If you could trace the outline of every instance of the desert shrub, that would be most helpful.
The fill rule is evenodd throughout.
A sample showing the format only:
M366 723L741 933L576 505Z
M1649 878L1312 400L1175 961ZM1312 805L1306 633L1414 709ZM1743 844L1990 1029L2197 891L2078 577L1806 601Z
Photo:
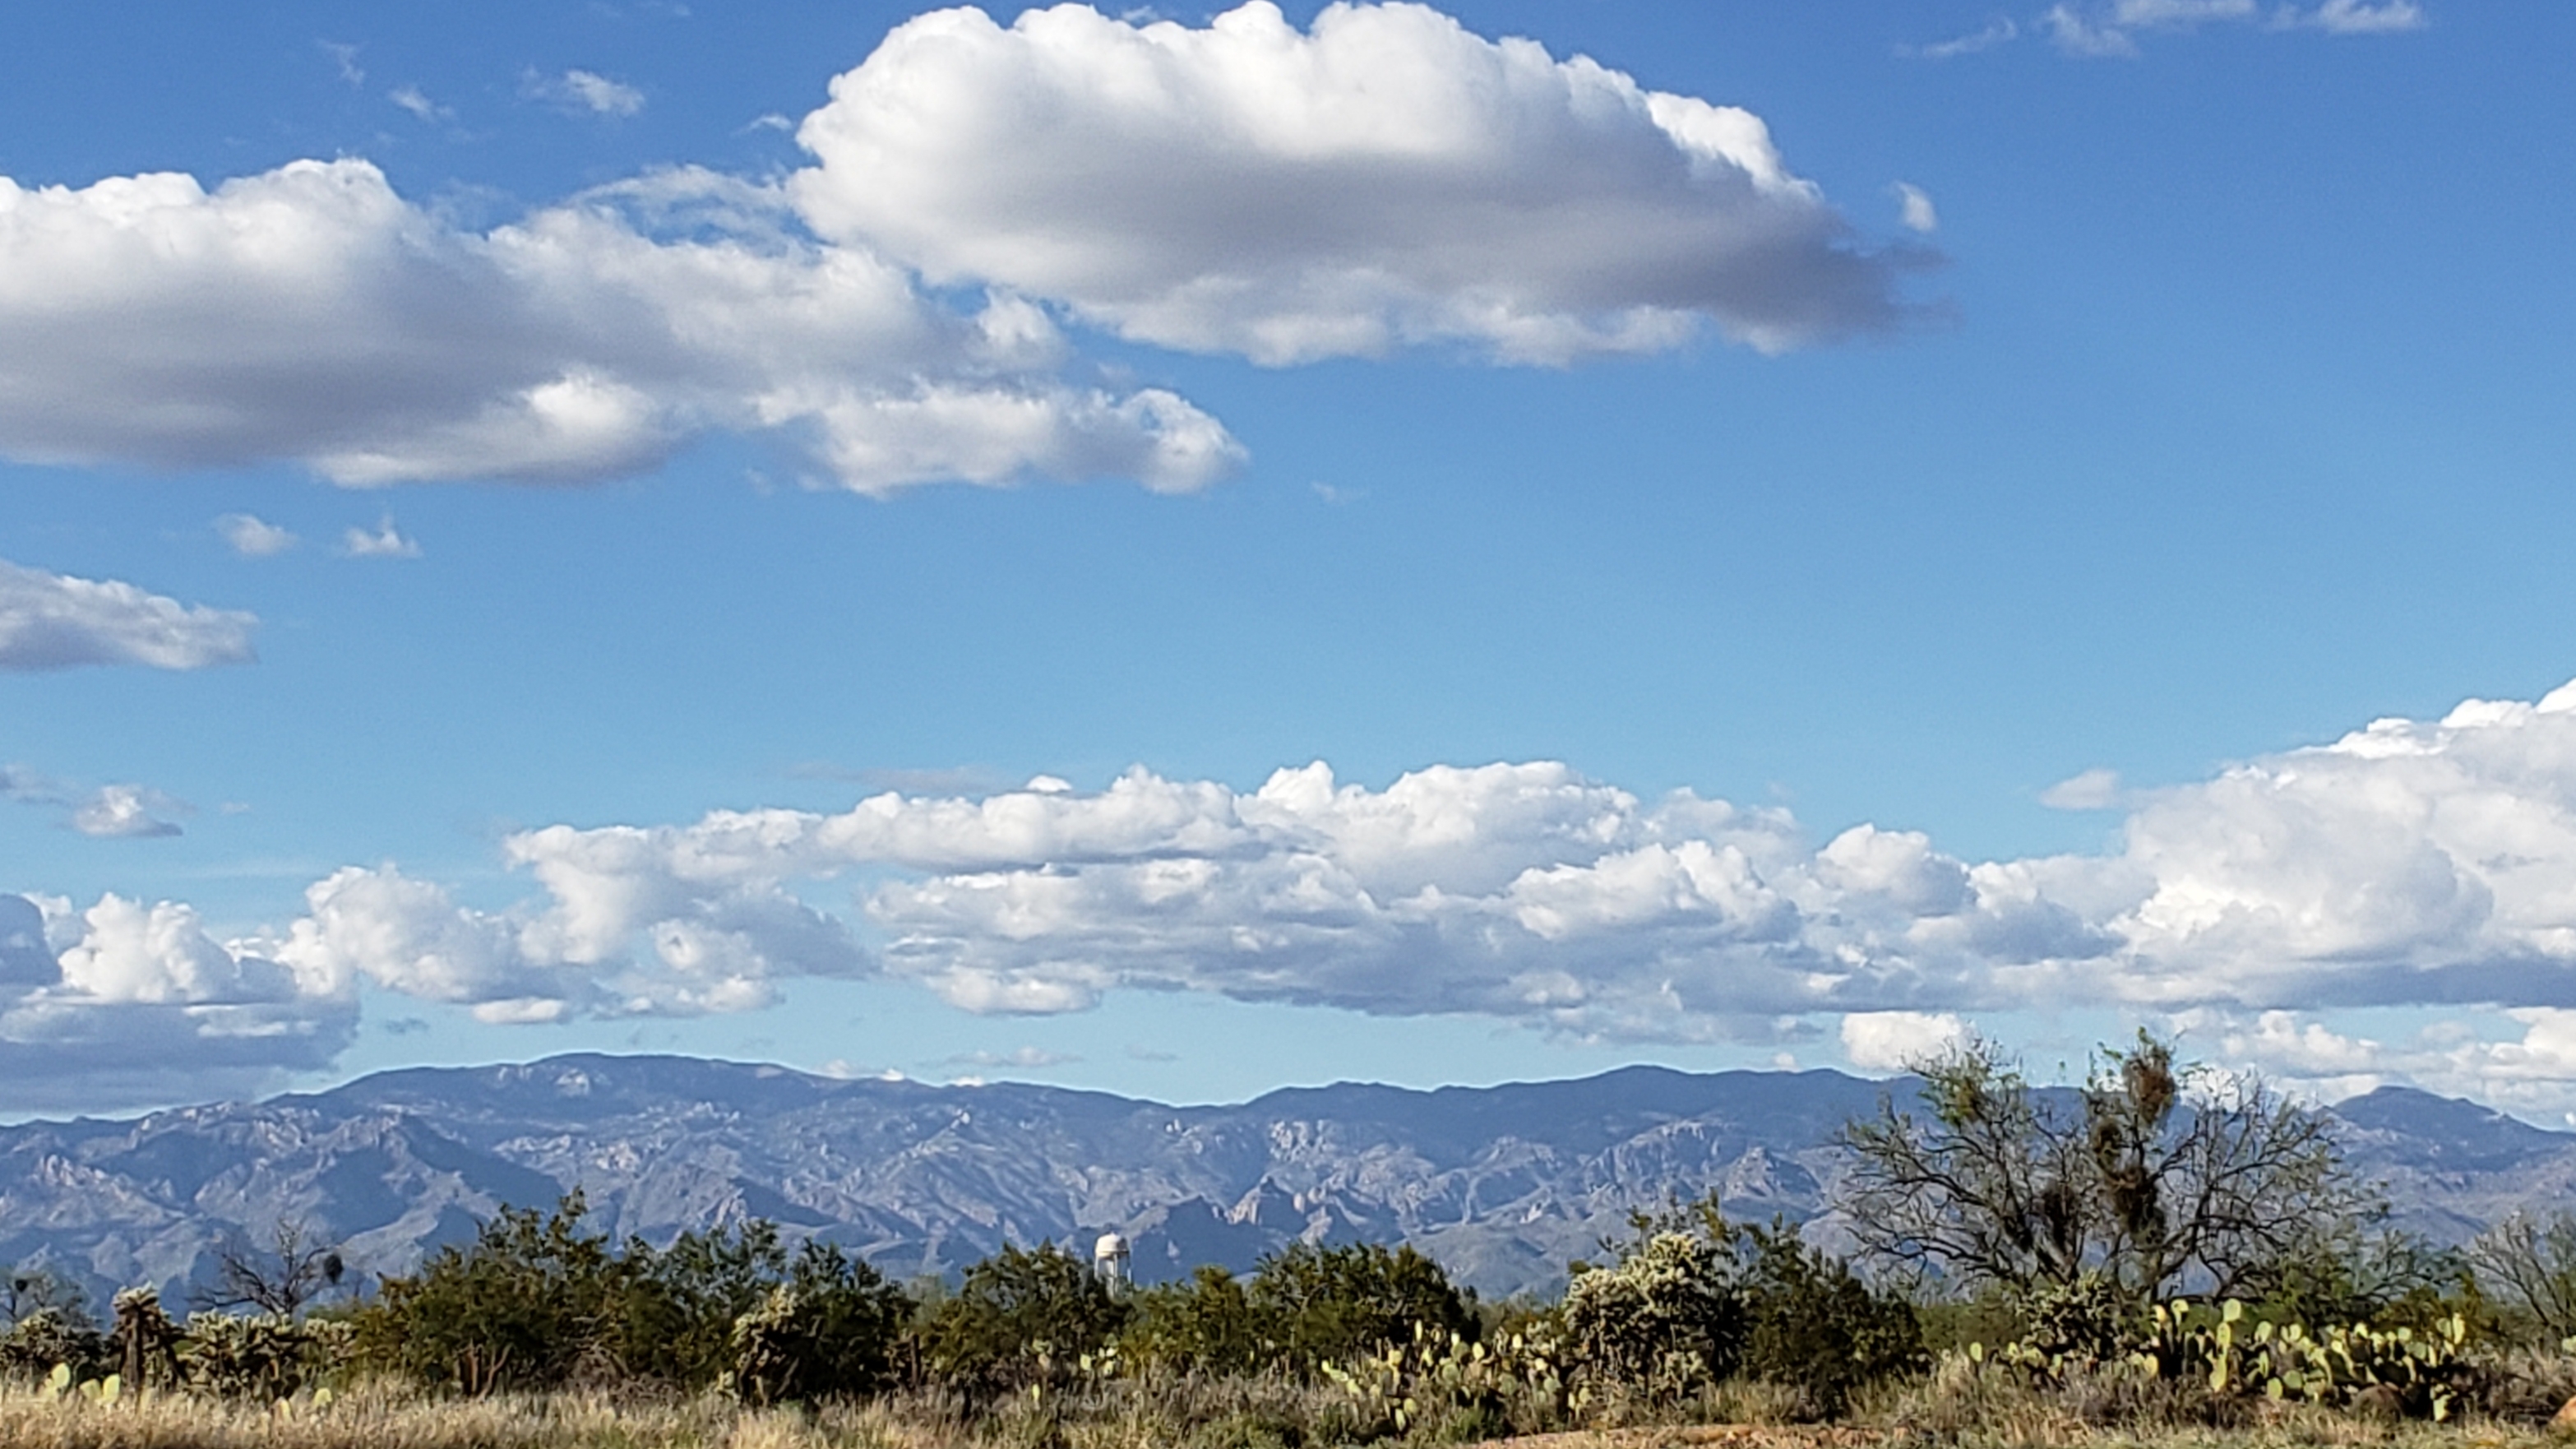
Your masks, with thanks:
M1806 1244L1789 1224L1775 1222L1771 1227L1740 1228L1736 1240L1743 1254L1739 1285L1747 1325L1742 1354L1742 1371L1758 1379L1795 1389L1809 1400L1812 1411L1826 1417L1839 1417L1857 1391L1877 1381L1921 1370L1929 1361L1911 1304L1866 1284L1845 1261Z
M1781 1391L1799 1417L1839 1417L1859 1390L1884 1379L1919 1371L1931 1362L1913 1305L1862 1280L1847 1261L1804 1242L1795 1226L1780 1220L1766 1227L1728 1223L1713 1199L1689 1207L1632 1216L1630 1238L1606 1243L1615 1260L1603 1268L1579 1264L1557 1315L1563 1355L1597 1400L1639 1405L1649 1415L1667 1412L1739 1375Z
M765 1220L682 1235L664 1250L632 1239L621 1248L581 1228L586 1204L575 1191L547 1215L509 1208L482 1226L472 1245L442 1249L413 1276L385 1279L378 1299L353 1312L355 1359L361 1367L471 1394L592 1383L655 1383L690 1391L729 1383L762 1402L871 1392L883 1386L910 1302L869 1267L828 1244L808 1243L791 1255Z
M531 1209L505 1209L482 1226L473 1245L444 1247L411 1276L385 1279L377 1299L354 1316L357 1360L366 1367L469 1393L561 1387L587 1362L615 1364L620 1310L631 1270L602 1237L581 1230L587 1205L576 1190L544 1216Z
M2287 1256L2276 1265L2259 1297L2248 1300L2256 1316L2283 1323L2434 1327L2455 1312L2465 1311L2473 1324L2493 1318L2491 1312L2461 1295L2478 1291L2465 1253L2437 1246L2422 1235L2356 1222L2321 1225L2304 1250Z
M1584 1402L1579 1391L1568 1392L1558 1340L1545 1335L1516 1334L1506 1339L1472 1342L1456 1334L1444 1336L1419 1323L1408 1341L1388 1343L1371 1353L1321 1364L1319 1377L1349 1403L1353 1420L1369 1439L1396 1433L1439 1442L1491 1439L1560 1427Z
M970 1392L987 1392L1061 1380L1078 1371L1084 1358L1106 1350L1127 1321L1128 1309L1085 1262L1044 1242L1032 1250L1010 1245L967 1268L956 1291L926 1311L916 1327L924 1367Z
M736 1318L729 1331L729 1363L722 1381L745 1399L762 1404L871 1393L891 1382L894 1348L913 1305L870 1267L828 1244L809 1241L799 1253L786 1281L770 1286L760 1303Z
M1252 1373L1268 1359L1270 1340L1242 1281L1220 1266L1200 1266L1189 1280L1137 1290L1129 1299L1131 1319L1119 1342L1122 1355L1139 1368L1180 1370L1219 1375Z
M604 1306L609 1317L607 1341L624 1375L696 1389L717 1382L735 1363L734 1332L737 1321L761 1308L787 1277L788 1257L773 1223L757 1219L743 1224L683 1233L660 1252L639 1241L630 1241L619 1254L619 1266Z
M2017 1295L2022 1333L2019 1343L2052 1360L2098 1363L2115 1359L2127 1352L2143 1328L2144 1321L2136 1305L2122 1287L2101 1273L2084 1273L2069 1281L2042 1283Z
M1927 1351L1936 1356L1966 1349L1971 1343L1998 1344L2024 1337L2027 1331L2025 1320L2013 1295L2000 1288L1990 1287L1967 1297L1931 1299L1915 1302L1915 1313Z
M2211 1306L2177 1300L2154 1305L2124 1330L2117 1353L2103 1354L2088 1346L2054 1352L2032 1339L2007 1343L1992 1352L1977 1344L1960 1358L2072 1394L2119 1390L2124 1383L2185 1386L2217 1421L2256 1401L2363 1410L2385 1417L2451 1418L2480 1380L2465 1318L2455 1314L2422 1333L2411 1327L2332 1326L2315 1329L2257 1317L2238 1299Z
M1282 1363L1304 1372L1324 1363L1370 1353L1387 1344L1411 1341L1417 1326L1444 1341L1454 1336L1472 1341L1479 1328L1467 1298L1453 1285L1437 1262L1408 1246L1392 1249L1374 1243L1325 1247L1297 1242L1260 1260L1246 1297L1258 1330Z

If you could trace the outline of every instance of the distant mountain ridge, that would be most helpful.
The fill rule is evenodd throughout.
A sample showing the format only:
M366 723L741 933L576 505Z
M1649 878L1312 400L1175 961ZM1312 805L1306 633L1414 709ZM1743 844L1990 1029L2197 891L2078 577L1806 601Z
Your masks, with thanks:
M0 1129L0 1261L40 1262L103 1293L141 1281L183 1293L227 1233L257 1236L284 1218L347 1242L347 1257L368 1274L402 1273L503 1206L544 1206L578 1185L602 1229L662 1242L683 1229L759 1217L849 1246L897 1277L956 1267L1008 1242L1079 1241L1113 1226L1134 1239L1140 1277L1166 1279L1205 1261L1241 1268L1290 1240L1413 1242L1488 1294L1547 1288L1634 1208L1716 1191L1733 1216L1805 1220L1822 1211L1842 1165L1833 1130L1903 1086L1826 1071L1689 1073L1644 1066L1573 1080L1423 1091L1357 1084L1280 1090L1240 1105L1183 1107L1019 1082L972 1087L818 1077L779 1067L677 1057L579 1055L509 1066L388 1070L318 1093L166 1111L127 1121L33 1122ZM2505 1211L2576 1190L2576 1135L2544 1131L2469 1103L2387 1088L2341 1106L2356 1167L2389 1183L2402 1222L2450 1241L2465 1237Z

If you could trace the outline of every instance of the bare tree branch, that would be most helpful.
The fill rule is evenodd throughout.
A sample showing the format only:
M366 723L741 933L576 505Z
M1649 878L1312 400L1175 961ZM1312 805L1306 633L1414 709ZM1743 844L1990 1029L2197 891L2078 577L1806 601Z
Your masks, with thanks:
M262 1313L292 1317L317 1298L341 1284L347 1270L338 1244L314 1238L303 1223L287 1218L275 1224L268 1247L259 1249L240 1236L230 1237L216 1248L215 1281L191 1290L191 1305L199 1309L222 1311L254 1309Z

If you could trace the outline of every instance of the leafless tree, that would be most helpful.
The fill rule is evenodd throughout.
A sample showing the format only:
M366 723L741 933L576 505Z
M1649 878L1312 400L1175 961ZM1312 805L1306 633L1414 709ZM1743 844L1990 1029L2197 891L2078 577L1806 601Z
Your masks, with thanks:
M1883 1266L1970 1287L1991 1285L2024 1294L2097 1280L2127 1299L2180 1292L2252 1294L2385 1212L2380 1195L2347 1170L2328 1115L2288 1100L2258 1079L2175 1064L2171 1045L2142 1031L2134 1050L2103 1050L2088 1083L2073 1094L2040 1094L1998 1047L1978 1039L1916 1065L1926 1114L1920 1116L1883 1097L1877 1115L1849 1123L1839 1139L1855 1156L1840 1201L1863 1253Z
M314 1237L302 1222L288 1219L278 1221L265 1248L254 1246L244 1236L229 1237L216 1248L215 1281L192 1290L191 1305L201 1309L225 1311L252 1309L262 1313L294 1316L309 1303L342 1284L347 1268L338 1244Z
M2576 1336L2576 1214L2562 1209L2543 1220L2520 1212L2489 1229L2472 1243L2467 1251L2472 1268L2504 1300L2530 1313L2552 1337Z
M20 1265L0 1271L0 1329L6 1329L40 1313L51 1313L64 1320L86 1325L91 1322L84 1292L77 1286L45 1268Z

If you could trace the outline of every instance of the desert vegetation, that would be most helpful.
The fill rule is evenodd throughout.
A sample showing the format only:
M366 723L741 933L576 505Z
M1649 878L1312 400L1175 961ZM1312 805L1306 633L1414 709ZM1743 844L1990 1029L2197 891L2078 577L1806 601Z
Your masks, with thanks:
M1130 1289L1053 1244L1010 1245L949 1279L899 1286L829 1242L789 1243L762 1221L721 1227L657 1246L594 1232L578 1192L547 1208L509 1209L411 1272L362 1285L332 1245L291 1223L264 1246L229 1245L187 1314L173 1316L148 1289L118 1294L104 1319L44 1272L19 1272L0 1285L0 1444L267 1445L1195 1445L1212 1449L1450 1443L1561 1433L1684 1443L1716 1431L1816 1445L1898 1437L2041 1445L2107 1435L2365 1444L2470 1433L2480 1444L2539 1434L2576 1386L2576 1216L2543 1207L2451 1252L2388 1229L2377 1195L2345 1170L2329 1119L2260 1085L2177 1064L2168 1044L2142 1035L2069 1094L2035 1090L2008 1059L1976 1043L1923 1065L1920 1104L1887 1103L1843 1133L1851 1167L1834 1214L1815 1229L1728 1221L1713 1200L1636 1214L1550 1301L1481 1302L1413 1248L1293 1243L1242 1276L1206 1266L1180 1282Z

